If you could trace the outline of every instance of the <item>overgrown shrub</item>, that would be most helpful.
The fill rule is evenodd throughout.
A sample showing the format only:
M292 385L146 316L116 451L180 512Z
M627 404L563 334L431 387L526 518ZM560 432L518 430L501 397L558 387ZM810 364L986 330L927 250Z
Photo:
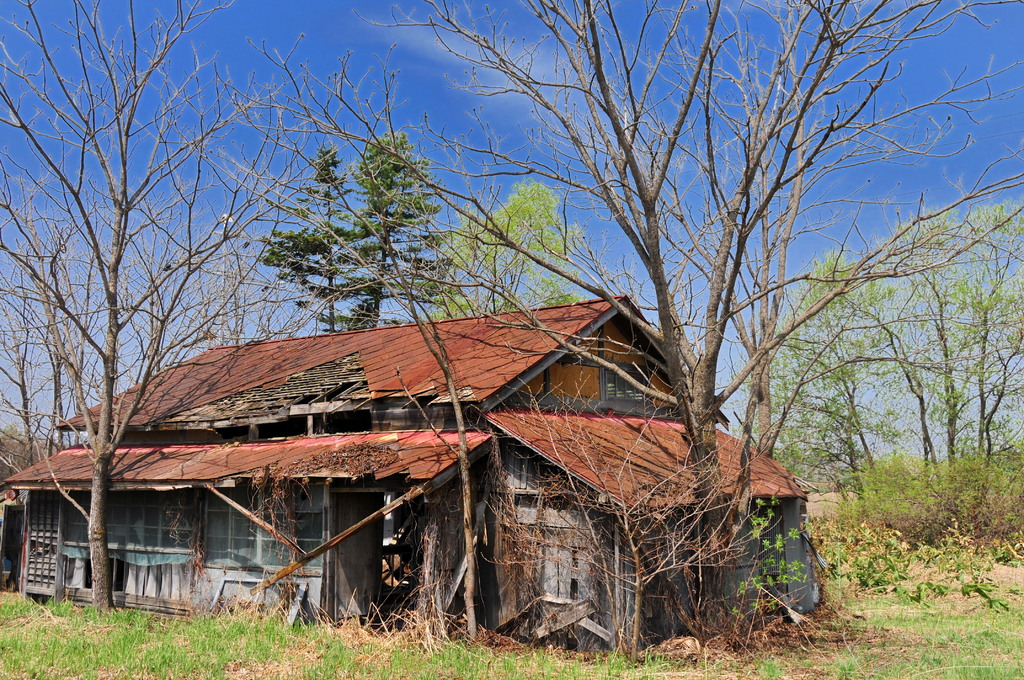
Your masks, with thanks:
M839 511L841 522L849 526L863 524L897 530L905 541L918 545L940 546L949 535L964 536L985 544L1015 542L1024 524L1024 476L1019 465L1003 467L975 457L929 464L920 459L903 456L894 456L880 461L860 475L861 493L859 497L841 504Z
M863 590L892 593L918 603L953 593L968 597L979 597L992 609L1006 611L1010 608L1009 602L998 589L991 576L995 564L1020 564L1021 553L1005 542L983 546L972 539L952 532L947 534L938 545L910 545L896 529L870 527L865 524L851 526L836 518L815 521L813 529L821 553L829 564L822 574L830 581L847 584Z

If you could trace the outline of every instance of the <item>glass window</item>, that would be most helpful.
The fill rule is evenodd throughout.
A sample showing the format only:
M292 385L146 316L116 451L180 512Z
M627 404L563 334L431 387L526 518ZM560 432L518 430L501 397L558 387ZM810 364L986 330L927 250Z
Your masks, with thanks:
M211 493L208 497L206 517L206 560L210 565L240 567L278 567L290 563L293 558L292 551L271 535L259 528L240 512ZM276 509L272 523L282 534L295 538L303 551L309 551L322 543L323 527L323 486L305 488L296 487L293 492L290 507ZM242 506L253 509L257 514L270 521L259 493L252 494L247 487L221 490ZM320 558L309 563L316 568L322 563Z

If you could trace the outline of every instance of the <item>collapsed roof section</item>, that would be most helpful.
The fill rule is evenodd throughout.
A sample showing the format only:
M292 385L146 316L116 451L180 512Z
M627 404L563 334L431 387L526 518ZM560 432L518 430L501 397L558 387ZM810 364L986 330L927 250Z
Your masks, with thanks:
M226 420L255 404L268 409L281 408L297 400L407 397L446 400L445 376L415 323L357 331L214 348L157 376L148 388L146 400L129 425L146 428L178 423ZM431 325L444 345L463 400L481 402L508 386L558 348L560 341L587 335L616 314L611 304L601 300L538 309L529 313L512 313L437 322ZM352 394L319 395L316 390L329 386L331 376L339 376ZM68 427L81 427L85 421L79 415L67 422ZM128 404L132 391L128 391L123 402Z
M690 450L684 438L685 428L676 421L640 417L579 413L557 413L532 410L490 412L484 417L499 429L588 485L625 503L636 503L648 494L693 488L694 470L689 458ZM789 471L769 456L752 449L749 463L751 492L754 497L807 498ZM740 470L741 440L718 430L718 449L723 481L729 494L734 490Z
M223 444L194 444L127 446L118 449L114 457L110 477L112 488L164 488L194 486L239 477L259 477L267 474L290 477L312 477L357 480L369 478L379 480L399 476L403 482L417 482L432 479L457 463L458 432L416 432L383 432ZM93 464L85 447L77 446L63 451L7 479L13 488L52 488L55 480L67 488L89 488ZM493 437L489 433L473 431L466 433L472 458L486 450L482 447Z
M231 426L236 420L250 420L257 416L276 417L288 417L298 407L308 407L300 410L310 411L309 407L336 402L349 401L357 405L370 398L366 377L359 360L359 354L355 353L290 375L282 382L251 387L199 406L185 410L167 419L166 424L185 424L195 427L205 425L214 427Z

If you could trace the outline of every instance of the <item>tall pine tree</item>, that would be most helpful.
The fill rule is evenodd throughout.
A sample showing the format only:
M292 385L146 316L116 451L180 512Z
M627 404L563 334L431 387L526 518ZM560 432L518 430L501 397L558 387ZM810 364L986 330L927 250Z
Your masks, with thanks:
M375 139L366 146L361 157L347 172L342 172L336 148L327 146L319 148L312 162L311 183L302 189L302 197L293 205L283 209L301 227L293 230L273 229L262 263L279 269L278 278L298 284L311 296L299 304L303 306L325 306L318 320L328 332L369 328L396 320L387 316L387 302L392 296L385 283L399 267L419 283L416 287L424 300L431 300L436 293L434 281L444 265L435 252L436 239L426 227L439 210L425 181L426 160L414 157L412 145L404 133Z

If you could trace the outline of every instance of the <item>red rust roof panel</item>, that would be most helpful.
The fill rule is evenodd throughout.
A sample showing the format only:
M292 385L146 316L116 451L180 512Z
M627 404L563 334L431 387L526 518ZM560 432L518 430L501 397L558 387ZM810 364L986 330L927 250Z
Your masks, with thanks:
M689 447L683 437L685 430L680 423L668 420L614 415L550 413L519 410L486 413L488 420L542 455L589 484L618 498L632 501L663 484L692 484L694 472L688 461ZM806 497L788 470L775 460L754 450L750 463L751 491L755 497ZM728 491L735 486L738 474L741 441L719 430L718 443L722 475Z
M228 477L257 473L268 466L286 466L316 457L361 447L386 447L397 454L384 459L366 461L365 466L377 479L406 474L411 480L428 480L455 463L458 441L457 432L379 432L373 433L300 438L288 440L234 443L221 445L199 444L121 447L115 454L111 475L112 483L165 484L209 482ZM87 483L90 479L92 462L81 446L68 449L7 479L10 485L50 483L53 477L65 484ZM473 431L466 434L471 451L491 439L490 433ZM324 469L315 476L346 476L344 472L336 473Z
M278 385L294 374L358 352L372 397L435 394L444 384L443 373L424 341L418 327L412 324L341 333L214 348L159 375L150 387L145 403L131 422L136 425L151 424L246 389ZM441 321L434 325L445 345L457 382L477 400L486 399L557 348L557 340L529 325L521 313ZM555 333L567 336L577 335L612 308L606 301L593 301L540 309L533 313L541 323ZM71 425L81 424L80 416L70 421Z

